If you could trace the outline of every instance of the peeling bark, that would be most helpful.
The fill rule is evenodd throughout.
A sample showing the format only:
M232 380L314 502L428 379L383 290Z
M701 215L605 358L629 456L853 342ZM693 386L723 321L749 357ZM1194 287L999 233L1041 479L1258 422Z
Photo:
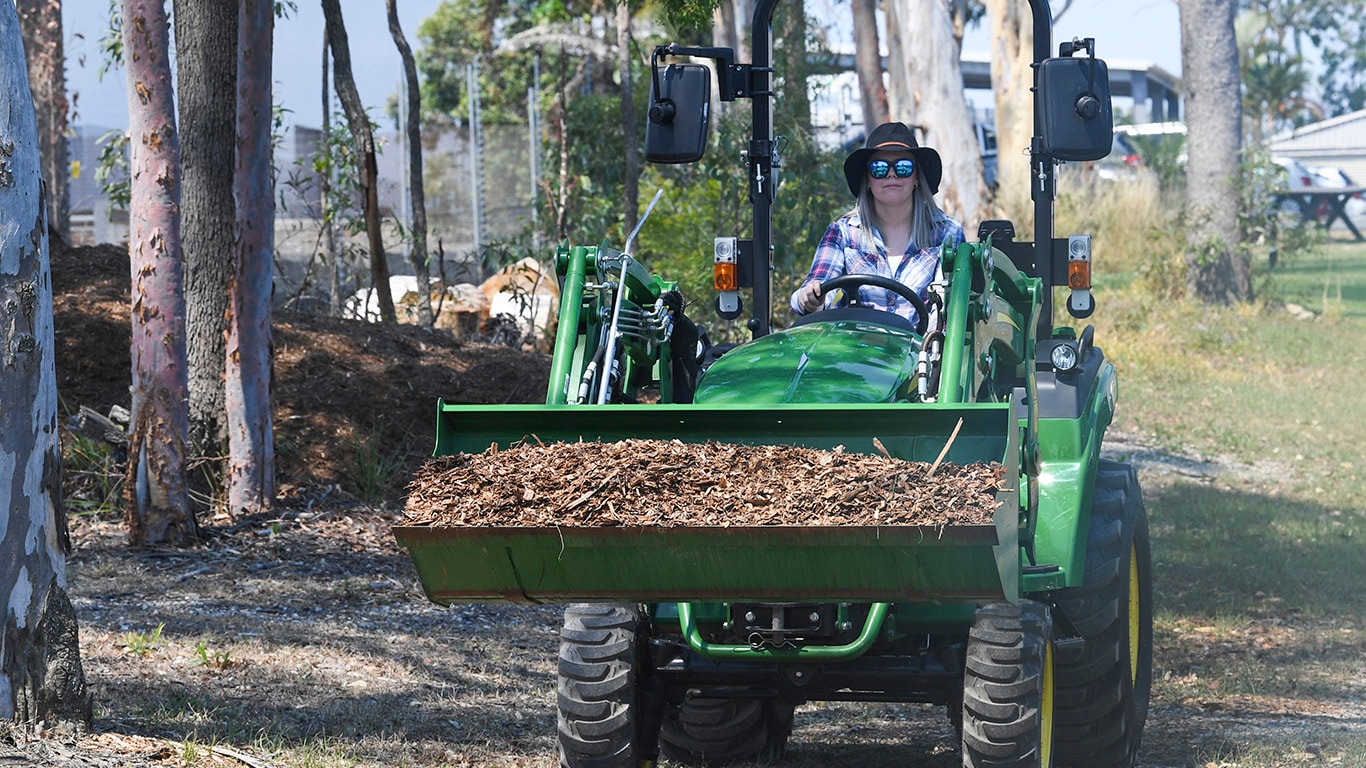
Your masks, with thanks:
M189 506L185 469L188 408L183 283L180 244L180 164L169 58L169 25L162 0L123 0L122 10L130 121L130 255L132 314L132 374L126 516L133 545L188 544L197 538L197 524Z
M74 614L66 597L65 557L70 547L60 493L61 465L58 442L52 292L48 254L48 228L34 115L15 6L0 3L0 607L0 719L33 730L41 724L67 732L90 728L90 703L79 656Z
M69 102L66 95L64 47L60 0L16 0L27 56L28 72L38 126L38 137L43 176L47 187L47 214L51 229L64 239L70 239L69 183L71 175L69 164L68 117Z
M992 31L991 70L995 109L995 128L998 148L996 206L1006 217L1014 221L1020 238L1027 236L1033 220L1030 193L1030 143L1033 131L1032 87L1033 83L1032 54L1033 39L1031 14L1025 4L1011 0L987 0L987 11Z
M230 283L226 375L226 399L229 442L228 497L231 512L251 514L271 508L275 494L273 435L270 395L272 369L271 312L274 203L271 184L271 55L273 40L273 3L269 0L242 0L238 42L237 161L234 188L237 216L238 257L235 273Z
M973 119L962 85L960 24L956 22L946 0L887 0L889 99L891 119L919 128L923 144L936 148L943 160L943 176L938 197L944 210L961 221L968 232L974 232L985 211L986 193L980 147L975 135ZM895 53L892 44L894 39L897 43Z

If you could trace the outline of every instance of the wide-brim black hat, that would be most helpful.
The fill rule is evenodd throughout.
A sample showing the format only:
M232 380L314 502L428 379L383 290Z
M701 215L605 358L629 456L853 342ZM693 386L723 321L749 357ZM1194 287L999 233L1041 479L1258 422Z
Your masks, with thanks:
M844 162L844 170L850 190L855 197L859 196L865 184L870 156L879 151L902 151L911 153L914 157L917 168L932 193L937 193L942 175L942 159L934 148L919 146L911 129L901 122L891 122L877 126L868 137L864 147L852 152Z

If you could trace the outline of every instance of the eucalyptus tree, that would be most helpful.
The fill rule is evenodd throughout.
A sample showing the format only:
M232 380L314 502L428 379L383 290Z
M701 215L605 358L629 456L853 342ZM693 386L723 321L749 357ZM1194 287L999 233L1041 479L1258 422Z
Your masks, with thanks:
M878 0L851 0L855 71L858 79L863 123L865 127L878 125L890 121L887 92L884 81L876 13Z
M186 480L186 437L188 430L185 311L180 243L180 163L169 51L170 30L163 0L121 0L122 27L129 100L130 191L129 240L131 278L132 382L126 493L130 540L136 544L186 544L197 538L197 524L189 504Z
M386 0L389 31L401 58L405 80L405 125L401 128L405 132L409 176L405 193L409 195L411 210L409 226L410 238L410 261L413 266L418 296L417 307L419 324L425 327L434 324L429 290L430 274L427 250L427 227L422 158L420 90L414 56L400 25L397 10L397 0Z
M946 210L967 225L981 219L988 203L981 152L974 128L974 119L964 92L960 61L962 35L966 24L981 14L980 6L942 0L887 0L886 7L888 37L889 111L891 119L914 126L923 142L936 148L943 158L943 179L939 195Z
M385 322L392 323L396 321L396 313L389 283L389 275L382 234L382 225L378 197L378 170L376 156L376 146L371 123L356 87L351 65L349 41L339 0L321 0L329 43L332 54L335 87L353 139L363 190L363 215L368 241L372 283L378 302L381 318Z
M29 80L38 127L38 137L43 176L47 186L48 217L51 228L63 238L70 238L69 190L71 174L69 169L68 112L71 105L66 93L65 66L61 0L16 0L27 59Z
M91 702L80 657L76 616L67 594L66 557L71 549L61 495L61 460L57 429L58 407L54 353L53 306L44 193L40 167L38 129L29 87L15 6L0 2L0 420L0 601L7 607L0 616L0 720L23 730L53 729L68 733L91 727Z
M274 233L274 199L272 193L271 164L273 0L242 0L237 45L236 133L238 146L233 191L235 205L237 250L229 301L225 397L229 444L227 473L229 502L232 512L256 513L273 505L275 489L273 430L270 395L271 369L271 311Z

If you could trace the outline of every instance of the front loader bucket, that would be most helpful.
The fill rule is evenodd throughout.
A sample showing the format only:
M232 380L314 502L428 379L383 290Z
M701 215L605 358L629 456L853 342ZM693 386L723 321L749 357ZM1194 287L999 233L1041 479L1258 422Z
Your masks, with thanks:
M928 527L908 526L811 526L628 528L396 526L397 542L408 548L428 596L436 602L507 600L516 602L569 601L655 602L720 600L827 601L1016 600L1019 586L1019 410L1010 404L924 405L802 405L723 410L696 405L514 406L460 406L440 404L436 454L481 453L494 443L505 446L518 441L611 441L630 438L791 445L875 454L874 438L892 456L910 461L935 462L948 445L943 461L955 463L996 462L1006 466L993 525ZM600 467L583 467L584 472L605 471Z

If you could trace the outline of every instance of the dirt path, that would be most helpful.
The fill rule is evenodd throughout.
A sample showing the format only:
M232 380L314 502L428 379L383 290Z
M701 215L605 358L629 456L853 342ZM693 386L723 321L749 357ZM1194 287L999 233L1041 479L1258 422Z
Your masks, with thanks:
M558 608L484 604L441 608L424 599L406 555L387 534L399 510L355 505L308 509L306 504L274 518L219 527L203 548L190 552L126 552L120 525L83 519L72 525L78 551L71 561L72 593L82 624L82 652L93 691L98 732L71 748L51 742L30 745L9 758L0 750L0 765L72 765L214 766L555 765L554 666L560 617ZM1165 703L1159 694L1148 721L1140 765L1150 768L1228 764L1207 761L1224 744L1231 755L1251 741L1286 740L1307 742L1366 731L1366 712L1360 701L1306 711L1307 703L1244 700ZM941 709L915 705L817 704L800 708L786 765L795 768L898 765L957 766L959 761L952 730ZM1167 455L1118 439L1116 451L1139 464L1148 484L1224 471L1219 463ZM1158 691L1183 660L1172 656L1183 640L1159 636ZM1332 763L1306 751L1300 765L1361 766L1350 756Z

